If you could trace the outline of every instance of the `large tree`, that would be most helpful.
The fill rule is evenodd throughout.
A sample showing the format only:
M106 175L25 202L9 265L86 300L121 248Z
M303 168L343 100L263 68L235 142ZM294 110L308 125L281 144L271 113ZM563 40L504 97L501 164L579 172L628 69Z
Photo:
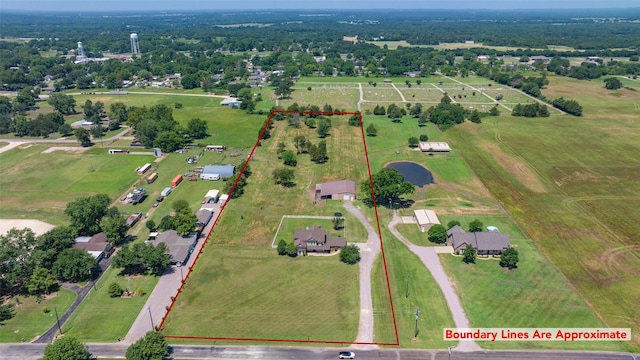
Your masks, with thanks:
M436 243L445 243L447 238L447 231L445 227L439 224L434 224L436 225L431 226L428 231L427 233L429 241Z
M392 202L397 201L403 195L413 193L415 189L414 185L408 182L404 181L404 176L395 169L391 168L384 168L372 176L375 198L378 205L387 206ZM373 205L373 200L369 191L365 191L365 202ZM362 182L362 189L370 189L369 179Z
M53 274L64 281L78 282L88 280L91 273L97 264L95 258L84 250L75 248L71 248L63 251L54 263L52 269Z
M76 100L73 96L62 93L52 93L47 101L55 110L63 114L67 115L75 113Z
M177 213L174 217L173 222L175 229L180 235L185 236L189 234L194 231L194 228L197 221L197 216L188 209L183 209Z
M477 252L475 248L471 245L467 244L463 253L463 262L467 263L468 264L473 263L475 264L477 256Z
M118 268L122 268L122 274L143 274L147 272L160 276L169 265L170 261L169 255L167 254L168 250L164 243L160 243L155 246L153 244L137 243L123 246L116 254L113 259L112 265Z
M56 289L58 285L58 282L55 276L51 273L49 269L41 267L37 267L32 274L27 284L27 289L30 294L39 296L48 294Z
M162 334L158 332L152 331L147 333L144 337L127 348L126 355L126 360L165 360L170 358L169 353L168 346Z
M189 121L187 125L186 132L191 138L196 139L202 139L208 136L208 127L207 122L199 118L194 118Z
M360 261L360 256L359 247L358 247L354 245L347 245L342 248L340 252L340 261L344 262L345 263L353 265Z
M154 146L160 148L164 152L171 153L179 149L183 146L184 142L184 137L179 134L175 131L165 131L158 134L158 135L154 142Z
M90 146L92 144L91 139L91 134L89 130L82 128L78 128L74 130L74 134L81 145L81 146L86 147Z
M75 229L80 235L92 235L101 231L100 222L102 217L106 215L110 200L108 196L104 194L98 194L92 196L79 198L67 204L67 206L64 212L71 220L71 227Z
M34 250L34 256L37 257L38 265L48 269L50 269L60 253L64 250L71 247L74 243L76 232L74 229L68 226L60 225L45 233L39 236L38 237L36 246Z
M30 277L35 267L31 254L36 244L36 240L35 235L31 229L27 228L22 229L12 228L5 234L0 236L0 268L0 292L3 294L16 294L24 291L26 284Z
M93 358L87 348L77 339L69 336L65 336L60 338L45 348L43 360L91 360Z
M377 130L374 124L370 124L366 129L367 136L373 137L377 136Z
M483 224L480 220L476 219L469 223L469 232L482 232L483 230Z
M119 215L113 216L104 216L100 222L100 227L107 237L107 241L117 245L123 241L129 228L124 217Z
M293 181L294 177L294 171L289 168L278 168L273 170L272 175L274 180L276 184L280 184L286 187L290 187L294 185Z
M502 253L500 257L500 266L505 267L512 269L517 268L517 264L519 261L519 255L517 250L513 248L509 248L502 252Z
M605 84L605 88L609 90L615 90L620 89L623 85L621 81L617 78L613 77L609 77L604 80Z

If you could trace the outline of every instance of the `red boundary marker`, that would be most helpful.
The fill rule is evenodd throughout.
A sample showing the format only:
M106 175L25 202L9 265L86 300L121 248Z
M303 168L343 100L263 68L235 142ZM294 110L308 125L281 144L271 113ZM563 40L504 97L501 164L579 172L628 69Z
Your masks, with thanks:
M238 177L237 177L229 194L229 199L224 203L216 220L207 234L201 249L197 254L193 264L189 267L186 275L170 304L158 327L158 331L162 330L165 322L173 307L180 295L186 282L204 249L207 243L234 191L241 176L244 172L247 165L251 159L265 132L267 127L271 124L274 114L279 113L317 114L322 115L359 115L361 133L366 159L371 191L373 202L380 244L388 295L389 297L393 322L395 343L367 342L332 341L312 340L280 339L246 338L224 337L184 336L176 335L165 335L165 338L222 341L239 341L262 342L285 343L303 343L345 345L351 344L368 345L399 346L399 338L397 324L391 291L384 247L382 240L381 230L373 184L370 164L361 113L359 112L332 112L284 110L273 110L270 114L257 140L243 165Z

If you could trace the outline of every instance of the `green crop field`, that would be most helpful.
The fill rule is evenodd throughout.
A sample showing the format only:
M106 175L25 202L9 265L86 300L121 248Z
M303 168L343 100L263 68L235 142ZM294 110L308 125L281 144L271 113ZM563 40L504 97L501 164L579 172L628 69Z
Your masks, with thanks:
M84 342L116 342L117 338L122 338L126 335L148 298L148 294L153 290L159 278L155 276L140 276L124 277L119 275L119 270L109 267L96 284L96 288L91 290L87 296L68 320L62 328L65 335L72 336ZM134 292L141 288L146 294L142 296L135 296L124 298L111 298L108 294L108 287L112 282L116 282L124 289L126 288Z
M600 82L590 82L552 76L548 89L542 91L549 99L561 96L578 100L584 106L584 116L579 118L568 116L523 121L506 117L486 122L480 127L466 125L448 130L448 136L483 182L511 212L542 253L546 255L600 316L608 327L630 327L635 334L640 327L637 316L640 284L637 274L637 265L640 260L640 246L636 236L640 231L638 223L629 219L638 218L640 185L636 164L640 154L636 104L640 101L640 94L625 89L606 91ZM640 338L636 334L627 348L638 349Z
M60 289L59 291L46 297L38 303L35 297L19 297L19 305L15 306L16 313L15 317L4 321L0 325L0 343L11 342L15 343L22 342L30 342L56 324L55 310L61 317L73 302L76 296L74 292L64 289ZM14 305L17 303L15 297L9 301ZM42 310L46 308L48 312Z

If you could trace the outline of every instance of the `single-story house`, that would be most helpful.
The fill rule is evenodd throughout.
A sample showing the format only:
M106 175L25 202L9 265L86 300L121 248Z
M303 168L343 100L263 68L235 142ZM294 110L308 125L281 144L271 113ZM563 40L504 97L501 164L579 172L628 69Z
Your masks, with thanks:
M213 211L206 209L200 209L196 214L197 219L196 226L196 227L203 228L209 223L213 216Z
M413 216L421 232L425 232L433 225L437 224L441 224L435 212L436 211L425 209L419 209L415 210Z
M168 230L157 235L155 239L152 243L157 246L158 243L163 243L167 246L171 264L174 264L178 266L182 266L186 264L190 255L193 251L197 242L198 234L195 232L186 237L182 237L174 230Z
M114 249L111 244L107 240L106 234L103 231L90 237L85 236L83 237L77 237L73 246L75 248L83 249L93 256L98 262L104 258L108 258Z
M478 232L465 232L463 229L456 225L447 231L447 240L450 246L452 246L455 253L462 254L467 246L470 245L476 249L478 255L499 255L505 250L510 248L510 244L509 235L498 231Z
M221 101L220 105L223 106L236 107L240 107L242 103L243 102L235 98L225 98L225 99Z
M84 119L74 122L70 125L72 129L85 128L83 129L90 130L95 126L97 126L92 122L85 120L87 119Z
M317 200L327 199L353 201L356 195L356 189L355 182L350 180L342 180L340 181L331 182L325 183L320 183L316 184L315 192Z
M233 176L235 168L235 165L208 165L203 167L203 170L200 176L201 179L206 180L216 180L220 178L229 178Z
M449 144L445 142L419 142L419 149L423 152L450 152L451 150Z
M310 252L319 253L331 253L339 250L346 245L346 240L343 238L329 236L328 233L319 226L312 226L305 229L299 229L294 231L294 244L296 247L298 255L303 255Z

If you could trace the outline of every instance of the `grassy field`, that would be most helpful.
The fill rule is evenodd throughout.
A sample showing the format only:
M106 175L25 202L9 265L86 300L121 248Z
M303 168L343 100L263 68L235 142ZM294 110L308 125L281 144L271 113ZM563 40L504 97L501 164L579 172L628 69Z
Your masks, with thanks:
M210 243L206 248L163 328L166 335L184 335L214 337L224 337L342 341L354 341L357 331L359 314L358 267L339 263L337 256L325 257L306 256L293 259L285 256L278 256L275 250L265 246L214 246Z
M0 159L4 175L0 180L0 186L3 190L0 217L7 218L35 218L55 224L60 224L66 221L63 211L67 203L78 197L101 193L105 193L113 199L122 194L139 176L135 171L136 167L152 161L153 157L136 155L120 156L108 155L106 149L94 152L81 153L61 151L41 153L52 145L26 144L1 154Z
M57 311L59 316L63 315L73 302L76 296L74 292L61 288L58 292L46 298L39 303L36 302L34 297L19 297L20 304L15 309L17 314L12 319L5 321L0 324L0 343L12 342L14 343L23 342L30 342L57 323L54 310ZM48 313L42 312L45 307L50 310ZM11 299L11 303L16 304L15 299Z
M294 91L290 98L280 100L279 104L285 108L289 107L294 102L301 106L310 105L315 105L319 106L321 110L325 104L330 104L333 108L338 108L343 111L357 111L356 107L359 97L359 92L357 87L346 85L348 86L317 87L305 84L298 84L294 89ZM307 90L309 86L313 89L311 91Z
M507 117L484 123L482 128L466 125L449 130L447 134L485 184L510 211L539 248L562 272L588 303L601 317L606 325L614 327L630 327L635 334L640 330L639 306L640 282L637 273L640 251L637 235L640 231L638 223L629 219L638 218L640 184L635 165L640 154L637 140L640 135L636 120L640 95L626 89L606 91L600 82L580 81L568 78L552 77L550 87L543 92L551 99L560 96L577 99L584 106L584 116L580 118L570 117L517 121ZM639 349L640 338L636 334L627 349ZM513 167L506 159L515 159L523 171ZM531 186L537 181L542 187ZM562 157L556 150L562 148Z
M382 105L385 105L384 102L395 101L403 101L398 91L388 84L379 84L375 87L371 86L367 84L362 86L363 90L363 99L372 102L379 101L383 102Z
M115 281L123 288L127 288L131 291L135 291L139 288L143 289L147 294L151 293L159 278L155 276L134 276L130 278L117 275L120 271L110 267L96 284L96 290L91 290L87 296L62 328L65 335L72 336L84 342L116 342L118 338L124 338L149 296L147 295L124 298L111 298L108 294L108 285Z
M252 172L243 196L229 202L200 260L165 324L165 333L171 335L184 335L224 337L352 341L356 335L359 313L358 267L339 263L337 256L289 258L279 256L270 246L282 215L317 215L332 216L335 211L346 213L341 201L325 201L313 204L314 183L353 178L358 182L366 178L366 166L360 128L347 126L347 116L333 116L331 135L326 139L329 159L325 164L313 164L304 153L298 156L298 165L294 168L296 185L288 188L273 184L271 172L280 163L275 152L278 142L284 142L289 149L294 149L292 140L295 135L304 135L314 143L318 142L317 133L303 125L298 129L288 126L286 122L276 122L270 139L264 140L253 156L249 164ZM323 274L307 282L298 274ZM204 316L213 320L202 326L193 320ZM211 298L219 299L215 307L211 307ZM314 304L305 312L308 303ZM347 228L347 242L351 235Z

